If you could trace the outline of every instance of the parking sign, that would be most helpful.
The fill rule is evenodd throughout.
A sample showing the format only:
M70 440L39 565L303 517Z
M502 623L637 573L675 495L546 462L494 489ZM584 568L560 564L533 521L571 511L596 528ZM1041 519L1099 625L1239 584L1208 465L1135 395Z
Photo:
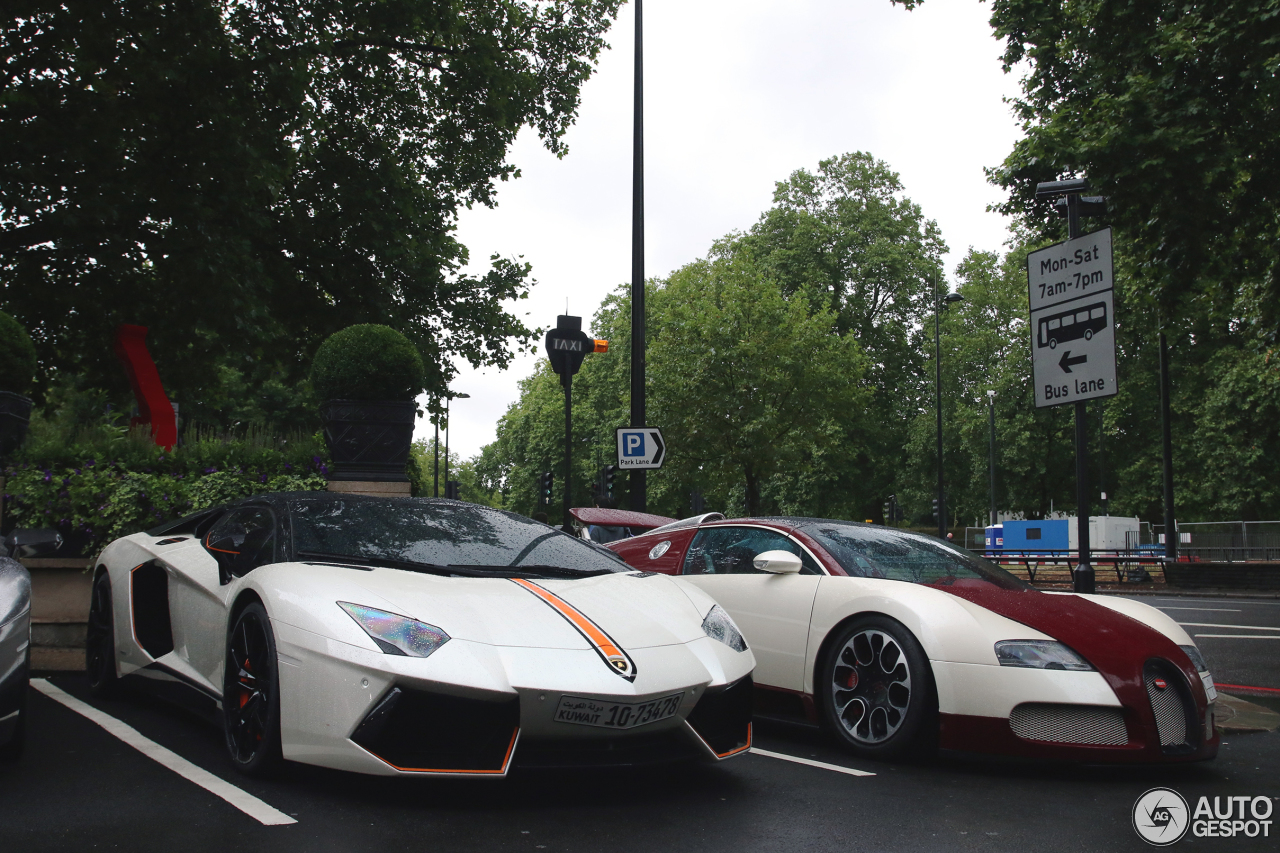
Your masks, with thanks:
M617 433L617 464L620 469L661 469L665 456L665 447L660 430L656 428L642 427L640 428L618 428Z

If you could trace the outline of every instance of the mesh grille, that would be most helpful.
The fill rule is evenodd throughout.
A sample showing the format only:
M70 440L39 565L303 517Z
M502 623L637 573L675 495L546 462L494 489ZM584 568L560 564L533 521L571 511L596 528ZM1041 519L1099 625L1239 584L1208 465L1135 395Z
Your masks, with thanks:
M1162 748L1188 744L1188 715L1184 697L1179 689L1180 680L1169 668L1156 661L1149 661L1144 668L1144 681L1151 704ZM1161 688L1158 683L1165 684Z
M1128 736L1121 708L1043 703L1027 703L1015 707L1010 716L1010 726L1015 734L1023 739L1062 743L1118 746L1128 744Z

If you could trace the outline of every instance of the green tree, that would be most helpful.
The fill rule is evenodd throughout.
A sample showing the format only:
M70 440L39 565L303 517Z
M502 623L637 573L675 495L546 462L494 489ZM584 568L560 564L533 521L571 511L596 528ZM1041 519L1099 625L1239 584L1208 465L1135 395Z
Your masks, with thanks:
M997 452L997 499L998 509L1040 518L1052 509L1070 509L1074 502L1072 429L1069 414L1058 408L1036 409L1030 373L1030 334L1027 327L1028 303L1025 269L1026 246L1002 256L972 249L954 270L963 301L945 308L941 316L942 384L945 478L950 523L955 524L987 523L989 500L989 449L988 390L996 390ZM936 492L936 409L932 396L911 423L907 471L898 495L918 523L931 525L930 503Z
M738 498L744 515L759 515L779 502L761 499L767 482L795 466L811 471L824 465L824 454L837 458L850 454L850 441L864 421L859 417L871 395L864 383L867 362L853 336L836 335L837 314L823 305L813 306L802 289L788 297L770 273L756 264L749 247L723 243L711 259L690 264L672 274L663 287L663 318L650 353L654 414L668 440L670 473L685 482L702 486L708 491ZM813 504L813 494L800 498L795 476L774 486L797 503Z
M1002 209L1041 229L1056 227L1046 202L1033 199L1036 182L1086 175L1097 192L1108 197L1111 220L1130 247L1143 285L1160 294L1167 312L1209 295L1233 294L1249 282L1265 283L1269 298L1264 306L1274 333L1280 264L1276 235L1280 228L1280 159L1275 154L1275 141L1280 135L1280 75L1280 0L1144 0L1119 4L1073 0L993 0L991 23L997 37L1005 40L1004 69L1025 69L1021 95L1013 104L1025 133L1001 167L991 170L991 179L1011 192ZM923 0L892 0L911 8Z
M855 519L878 513L882 498L893 491L895 477L904 464L903 449L907 441L907 425L923 404L928 387L923 381L929 342L925 332L932 323L931 298L933 282L941 277L940 258L947 248L936 223L925 218L919 206L906 197L899 176L883 161L857 151L821 161L815 173L799 169L776 187L773 205L743 239L760 263L782 286L785 293L804 293L812 306L829 309L836 318L835 332L855 338L868 357L867 380L876 393L868 404L877 428L864 438L862 454L853 466L838 472L845 481L858 483L865 493L865 504L849 511Z
M380 322L404 331L422 351L432 387L444 387L456 355L478 364L508 364L512 340L528 342L530 332L501 305L527 292L529 266L495 257L491 271L477 278L459 273L468 255L452 234L460 205L492 204L495 183L518 175L505 153L521 127L532 126L557 155L620 0L479 0L465 4L403 0L120 0L113 2L14 0L0 29L5 78L0 104L0 303L32 332L44 370L86 373L98 384L122 386L109 342L118 322L146 324L161 373L179 401L199 400L212 382L212 364L230 359L279 366L291 385L320 339L350 323Z
M668 443L667 463L649 476L649 505L653 511L674 516L688 515L690 490L701 489L710 505L733 513L848 511L867 499L857 481L846 478L854 459L865 449L863 412L872 393L865 383L866 360L853 336L837 335L835 314L823 305L813 306L803 291L787 297L772 275L756 263L747 244L726 239L704 260L695 262L648 286L648 373L651 422L662 427ZM574 382L575 469L569 482L574 506L589 505L599 467L613 460L616 427L627 425L630 305L624 287L604 302L592 321L593 333L610 339L610 353L587 358ZM565 477L563 466L563 391L546 363L522 385L522 395L499 424L498 437L478 463L489 487L504 489L508 507L528 514L536 510L536 479L544 469L556 473L557 499L549 514L555 521Z

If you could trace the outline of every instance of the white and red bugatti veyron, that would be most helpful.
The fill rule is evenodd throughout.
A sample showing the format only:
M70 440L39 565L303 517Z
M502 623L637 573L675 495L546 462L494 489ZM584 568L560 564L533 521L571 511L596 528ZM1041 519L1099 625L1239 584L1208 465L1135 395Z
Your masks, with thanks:
M1086 762L1185 762L1213 758L1220 746L1211 711L1216 692L1207 666L1189 635L1167 615L1142 603L1112 596L1046 592L1034 589L992 563L934 538L874 525L806 518L728 519L712 514L678 522L608 545L637 569L681 576L712 596L738 625L755 653L756 714L804 717L824 724L854 751L871 756L889 756L935 745L951 749Z

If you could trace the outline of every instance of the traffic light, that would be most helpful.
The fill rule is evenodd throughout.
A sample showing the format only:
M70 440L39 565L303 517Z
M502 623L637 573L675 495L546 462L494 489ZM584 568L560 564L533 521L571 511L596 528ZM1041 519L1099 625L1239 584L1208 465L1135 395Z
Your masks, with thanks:
M460 488L460 483L456 480L448 480L445 485L445 497L448 499L459 500Z
M889 524L893 522L892 513L892 504L887 501L883 505L883 515L882 515L885 524Z
M552 472L545 472L540 476L539 495L540 503L546 506L550 506L552 502L554 480L554 476Z
M932 501L932 515L935 521L937 521L939 517L939 500L935 497Z
M606 465L602 470L602 490L604 494L612 496L614 489L614 482L617 470L617 465Z

